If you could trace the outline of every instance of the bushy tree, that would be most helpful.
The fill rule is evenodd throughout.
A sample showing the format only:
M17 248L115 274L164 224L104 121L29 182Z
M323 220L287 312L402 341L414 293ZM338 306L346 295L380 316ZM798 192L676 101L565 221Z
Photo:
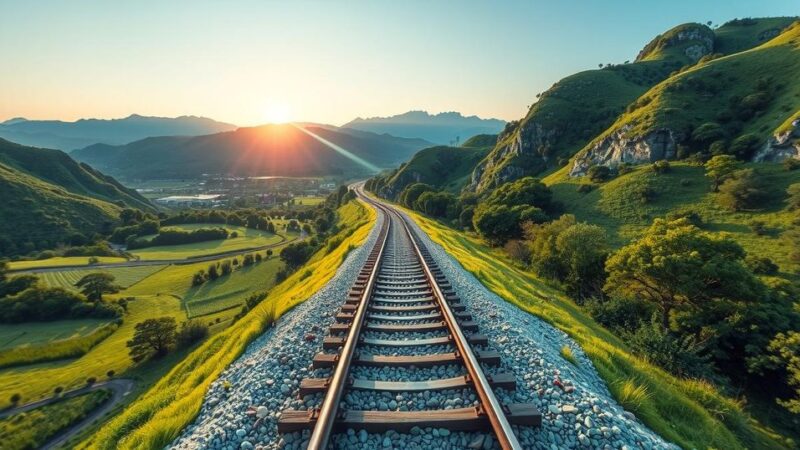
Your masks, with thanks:
M422 183L414 183L407 186L399 195L398 200L400 204L409 208L413 208L414 204L421 195L426 192L435 190L429 185Z
M290 244L283 248L280 253L280 258L289 268L294 269L305 263L314 253L314 248L306 241L302 242Z
M206 338L209 334L209 327L200 321L190 320L182 323L180 330L177 333L175 338L176 344L180 347L187 347Z
M718 192L720 184L728 178L741 167L741 163L734 157L730 155L718 155L713 157L705 163L706 176L712 180L712 188L714 192Z
M98 301L102 301L103 294L120 292L121 287L114 283L115 279L114 275L107 272L97 272L88 274L75 283L75 286L81 289L81 292L85 295L87 299L94 302Z
M729 151L740 159L745 160L749 160L762 143L761 139L757 135L751 134L744 134L736 139L731 143Z
M766 186L758 174L752 169L742 169L731 174L722 184L719 189L718 202L724 207L733 211L737 211L762 207L769 196Z
M789 332L777 334L768 346L769 356L773 367L782 369L785 373L786 379L786 383L794 390L794 397L787 400L778 400L778 403L784 406L791 412L795 414L800 414L800 332L794 331L787 331Z
M545 211L549 210L552 204L552 193L550 189L538 179L531 177L525 177L515 181L506 183L494 190L486 199L483 203L494 205L505 205L511 207L523 205L528 205L535 206Z
M161 318L148 319L135 325L133 338L126 344L129 349L130 358L135 362L139 362L151 356L160 357L166 355L172 346L175 345L177 324L173 317L159 317Z
M452 194L444 192L440 192L426 191L421 194L413 204L413 209L420 211L430 216L443 218L446 217L452 217L456 211L457 201L456 197Z
M696 127L692 133L692 140L704 147L709 145L715 141L722 140L725 136L725 131L718 123L712 122L708 122Z
M756 301L764 296L764 287L743 264L745 254L741 247L728 237L721 237L705 233L684 219L670 222L657 218L642 238L620 249L607 260L606 267L608 275L604 289L607 294L614 296L633 297L653 303L659 311L662 326L667 330L675 310L701 308L712 302L728 299Z
M611 171L609 167L602 165L594 165L587 170L587 175L592 182L599 183L609 180L611 177Z

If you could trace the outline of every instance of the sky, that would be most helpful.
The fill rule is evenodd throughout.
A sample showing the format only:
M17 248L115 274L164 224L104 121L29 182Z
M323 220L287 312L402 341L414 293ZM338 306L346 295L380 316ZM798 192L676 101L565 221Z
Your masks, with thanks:
M799 15L798 0L668 0L470 1L429 0L313 1L96 1L0 0L0 121L15 117L38 119L121 118L133 113L158 116L200 115L245 126L288 120L321 122L340 125L356 117L386 116L411 110L446 111L511 120L524 116L537 94L571 73L596 67L600 63L618 63L634 59L638 51L657 34L683 22L722 23L733 18Z

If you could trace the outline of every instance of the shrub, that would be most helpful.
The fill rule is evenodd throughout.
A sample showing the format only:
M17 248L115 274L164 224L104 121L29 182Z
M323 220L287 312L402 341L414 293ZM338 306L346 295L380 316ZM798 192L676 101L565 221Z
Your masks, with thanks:
M530 252L528 248L523 241L519 240L510 240L505 244L504 249L507 255L513 260L521 263L527 266L530 262Z
M657 174L662 174L667 173L671 171L671 166L668 160L660 160L655 162L650 166L652 171Z
M63 392L64 388L61 386L56 386L58 387L54 388L54 394L57 396L61 394Z
M761 207L768 198L768 193L762 179L757 174L753 169L742 169L733 173L730 178L726 179L720 187L717 199L722 206L733 211L739 211L745 209L751 209Z
M192 286L198 286L203 284L206 280L206 276L205 272L201 269L193 275L192 282Z
M96 377L88 377L86 381L86 384L90 386L94 384L97 380Z
M600 165L596 165L589 168L587 172L587 175L591 181L597 183L601 183L610 179L611 177L611 170L606 166Z
M209 333L208 327L199 321L185 321L182 325L175 338L176 342L179 347L188 347L208 337Z
M750 228L756 235L761 236L767 235L769 230L768 229L765 222L757 220L752 220L749 225Z
M588 183L582 183L578 185L577 192L580 193L584 194L590 192L594 189L595 185Z
M742 160L749 160L761 144L761 139L757 136L753 134L744 134L732 142L730 148L730 152Z
M786 158L782 163L783 168L788 171L792 171L796 170L800 168L800 159L790 158Z
M232 271L232 265L230 260L226 260L221 263L220 267L221 271L221 275L224 276L229 275Z
M11 395L10 399L11 403L15 405L19 403L20 402L22 397L21 396L19 393L15 393Z
M109 379L113 378L116 373L114 370L108 370L106 374Z
M748 255L745 259L746 266L754 273L762 275L773 275L777 273L779 268L772 260L766 257L760 257L753 255Z
M623 337L635 351L657 365L672 373L683 376L700 377L707 377L713 374L713 370L707 356L703 356L704 348L698 343L693 335L678 336L663 329L656 316L651 323L647 323L630 333L624 333Z

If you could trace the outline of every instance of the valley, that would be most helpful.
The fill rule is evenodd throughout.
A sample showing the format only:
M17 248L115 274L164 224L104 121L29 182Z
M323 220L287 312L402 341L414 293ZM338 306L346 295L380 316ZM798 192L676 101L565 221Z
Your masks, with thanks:
M396 4L301 5L279 2L222 8L217 5L95 5L78 15L54 4L48 17L22 4L0 5L5 32L27 39L0 40L10 68L0 78L8 89L0 106L0 449L243 449L538 449L795 449L800 443L800 85L800 15L779 0L733 6L698 0L688 14L671 4L581 4L569 12L562 4Z

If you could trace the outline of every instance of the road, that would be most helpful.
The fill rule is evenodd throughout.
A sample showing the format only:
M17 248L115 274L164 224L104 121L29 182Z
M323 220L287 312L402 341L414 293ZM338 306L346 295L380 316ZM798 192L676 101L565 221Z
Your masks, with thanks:
M57 401L70 398L91 392L104 389L112 391L112 397L98 408L92 411L88 416L78 423L60 432L42 447L42 449L49 449L56 448L104 415L120 402L130 393L134 386L134 381L129 379L114 379L109 381L99 382L92 385L69 391L58 397L52 397L23 405L21 406L0 411L0 419L50 404Z
M278 235L283 239L279 242L262 246L205 255L191 258L164 260L143 260L87 265L73 265L35 268L31 269L9 270L8 273L37 273L54 272L77 269L105 269L119 267L135 267L159 265L183 265L209 261L250 252L264 250L280 246L294 241L300 238L296 237L288 239L283 235Z

